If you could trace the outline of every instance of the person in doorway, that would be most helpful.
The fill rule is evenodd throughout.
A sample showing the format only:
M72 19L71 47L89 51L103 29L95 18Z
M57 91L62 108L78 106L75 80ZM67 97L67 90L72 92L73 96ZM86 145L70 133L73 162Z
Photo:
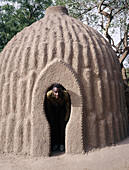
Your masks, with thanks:
M46 108L48 120L50 124L51 128L51 138L52 150L55 151L58 149L59 146L60 151L64 151L65 149L65 128L69 118L70 114L70 98L68 92L62 88L63 87L59 84L54 84L52 88L52 90L49 90L46 95Z

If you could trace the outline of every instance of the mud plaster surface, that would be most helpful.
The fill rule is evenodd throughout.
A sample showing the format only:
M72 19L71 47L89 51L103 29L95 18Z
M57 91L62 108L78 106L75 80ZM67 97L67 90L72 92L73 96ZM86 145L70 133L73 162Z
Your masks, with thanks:
M123 85L118 58L116 56L110 45L98 32L75 19L68 16L66 11L67 10L61 7L53 7L51 12L50 8L44 18L21 31L8 43L0 55L0 139L0 152L30 154L30 153L34 156L45 156L49 154L49 149L50 145L49 141L50 131L43 107L46 90L48 88L55 83L60 83L66 88L70 95L71 101L71 114L70 119L66 128L66 153L74 154L83 153L89 148L109 146L107 145L123 140L128 134L127 130L128 124L128 120L125 108Z
M53 153L52 157L40 158L36 158L27 156L27 157L19 155L8 154L4 154L0 155L0 170L24 170L22 169L31 170L81 170L128 170L129 168L129 137L124 140L116 145L117 146L106 147L102 149L90 152L88 154L82 155L69 155L62 153Z

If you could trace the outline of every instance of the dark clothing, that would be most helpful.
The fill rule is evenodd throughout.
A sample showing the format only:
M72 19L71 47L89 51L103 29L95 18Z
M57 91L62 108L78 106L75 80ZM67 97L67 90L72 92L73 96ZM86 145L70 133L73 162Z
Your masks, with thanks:
M51 116L49 117L52 117L48 120L50 120L51 132L52 145L53 144L64 144L65 138L65 128L66 124L64 120L65 116L65 111L63 106L57 109L57 108L52 105L51 106L51 107L53 111Z
M70 112L70 108L69 93L68 95L67 91L63 90L62 93L61 97L59 99L55 99L54 94L53 96L52 90L51 90L47 92L47 105L48 111L52 113L51 106L52 105L56 107L54 108L58 108L57 109L63 106L65 109L65 116L64 120L67 121L69 118Z
M48 92L47 91L46 109L48 120L50 124L51 128L51 139L52 145L57 144L65 144L65 132L66 122L68 121L70 112L70 105L69 96L67 92L65 91L63 91L61 97L59 99L55 99L54 94L53 96L52 90Z

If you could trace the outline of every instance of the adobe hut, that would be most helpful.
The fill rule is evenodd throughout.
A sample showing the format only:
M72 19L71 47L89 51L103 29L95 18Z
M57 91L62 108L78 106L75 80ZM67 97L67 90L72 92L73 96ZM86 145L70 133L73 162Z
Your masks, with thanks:
M0 55L0 152L12 152L26 154L30 154L36 156L49 156L51 139L50 132L50 126L45 115L44 102L46 91L53 83L59 83L69 92L71 100L71 112L70 119L66 128L66 141L65 139L66 148L65 152L72 154L84 153L88 150L93 148L102 147L115 143L123 139L127 136L128 119L125 110L125 104L122 78L119 63L115 53L108 42L94 29L69 16L66 7L56 6L47 8L45 17L39 21L26 28L15 36L6 46Z

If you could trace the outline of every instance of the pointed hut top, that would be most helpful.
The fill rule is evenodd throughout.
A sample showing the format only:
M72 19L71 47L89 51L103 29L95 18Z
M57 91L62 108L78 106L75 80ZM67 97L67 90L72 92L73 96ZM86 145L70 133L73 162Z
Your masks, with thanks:
M63 6L52 6L48 8L47 9L45 15L45 16L56 13L64 14L68 15L68 10Z

